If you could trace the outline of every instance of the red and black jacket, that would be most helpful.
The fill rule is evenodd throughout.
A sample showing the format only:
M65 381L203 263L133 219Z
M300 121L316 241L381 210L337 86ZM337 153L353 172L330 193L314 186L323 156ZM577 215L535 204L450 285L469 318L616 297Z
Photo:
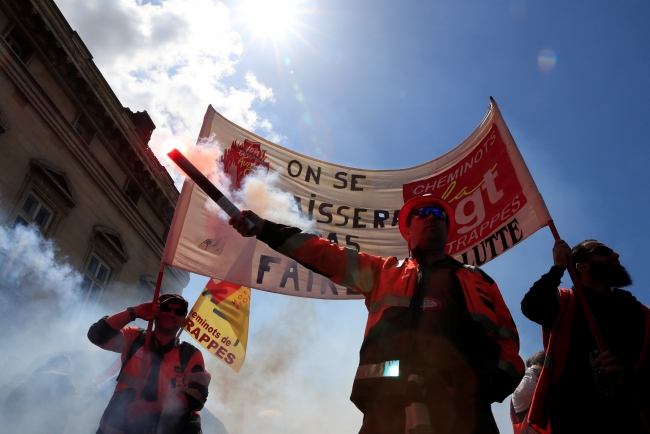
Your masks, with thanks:
M267 221L258 239L266 243L272 248L336 283L358 292L365 297L365 303L369 313L364 340L360 352L360 363L354 383L351 399L363 412L366 399L403 393L404 380L398 367L405 357L407 341L405 337L410 325L406 313L412 304L418 281L418 262L412 259L400 260L394 257L383 258L333 244L328 240L296 228L277 224ZM480 269L456 263L455 274L461 286L467 310L468 321L479 336L478 342L487 347L480 349L487 359L481 362L483 375L490 377L481 379L484 384L489 384L489 390L484 394L488 402L502 401L515 389L524 372L524 364L519 355L519 340L515 324L495 282Z
M570 289L558 288L559 311L553 327L548 334L543 328L543 336L546 358L535 392L528 416L528 422L536 431L542 434L551 434L550 410L555 387L562 378L571 342L571 330L577 301L574 291ZM650 312L646 306L641 305L645 322L645 337L641 354L636 364L634 372L630 373L632 377L648 377L650 350ZM634 399L646 428L650 433L650 396L647 391L637 391L633 387Z
M190 344L175 339L163 353L158 373L157 400L167 403L181 399L187 401L187 414L179 415L166 415L164 411L158 424L165 426L165 433L193 432L187 428L196 425L196 432L200 432L200 421L199 412L203 407L207 399L211 376L206 370L201 352ZM106 350L121 353L122 369L117 378L117 384L113 395L100 421L100 432L118 434L125 431L127 426L126 413L127 406L135 400L135 394L142 361L144 338L144 330L137 327L128 326L116 331L109 326L104 317L92 325L88 333L89 340L94 344ZM150 356L144 378L149 378L152 363ZM117 347L115 337L122 335L122 345Z

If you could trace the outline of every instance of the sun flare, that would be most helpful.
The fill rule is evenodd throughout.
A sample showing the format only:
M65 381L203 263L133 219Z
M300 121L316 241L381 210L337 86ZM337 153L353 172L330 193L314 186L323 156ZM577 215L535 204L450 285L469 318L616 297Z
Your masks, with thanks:
M255 39L281 39L288 33L296 33L296 27L300 26L298 16L305 13L306 9L310 9L312 1L300 0L242 0L236 9L239 20L245 24L247 33L250 33Z

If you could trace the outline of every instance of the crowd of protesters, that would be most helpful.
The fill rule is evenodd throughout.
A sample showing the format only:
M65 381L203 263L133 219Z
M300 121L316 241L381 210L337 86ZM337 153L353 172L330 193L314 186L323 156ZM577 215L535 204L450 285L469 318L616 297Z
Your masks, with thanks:
M360 434L490 434L499 432L490 405L509 397L514 433L650 433L650 311L625 289L633 283L615 251L593 238L570 248L566 242L557 240L552 253L553 265L524 295L520 308L526 317L541 326L544 347L524 363L519 354L518 331L495 281L479 268L460 263L444 253L455 224L450 206L442 199L428 195L406 201L399 215L399 230L409 246L410 257L404 260L374 256L341 247L314 234L265 220L250 211L243 211L240 218L229 222L242 236L253 237L318 273L363 295L368 309L368 319L350 399L364 415ZM210 380L200 350L178 339L189 305L180 294L163 294L156 303L144 303L99 319L87 333L92 344L121 355L116 370L117 385L99 423L97 434L201 434L200 411L206 401ZM72 383L70 357L57 354L12 390L3 406L2 432L65 433L68 415L74 413L83 398ZM144 330L127 325L138 318L156 324L149 341ZM559 288L566 269L574 268L577 288ZM28 417L38 411L39 417Z
M244 237L254 236L278 252L363 295L369 314L351 399L364 414L360 434L498 433L489 404L502 401L513 392L513 427L520 432L561 433L650 433L650 348L650 316L646 307L624 288L633 282L614 251L597 240L585 240L572 249L561 239L553 247L553 267L526 293L521 306L523 315L542 326L545 351L530 360L527 373L519 354L518 332L496 283L479 268L459 263L445 253L446 240L454 233L454 217L450 206L440 198L426 195L406 201L399 214L399 230L409 246L410 258L403 260L374 256L341 247L310 232L264 220L251 211L243 211L240 217L229 222ZM568 267L575 268L579 290L558 288ZM584 305L575 294L583 292ZM600 346L593 333L601 335ZM593 328L587 319L593 314Z

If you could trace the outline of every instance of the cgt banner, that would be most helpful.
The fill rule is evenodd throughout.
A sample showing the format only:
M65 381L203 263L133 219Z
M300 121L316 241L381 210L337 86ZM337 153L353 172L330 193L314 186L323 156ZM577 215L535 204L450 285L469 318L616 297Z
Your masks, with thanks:
M184 328L194 339L209 352L239 373L243 364L246 352L248 332L251 293L250 288L222 281L211 279L198 298L185 321Z
M495 102L491 100L488 112L479 126L464 142L443 156L418 166L400 170L365 170L335 165L299 154L267 141L231 123L209 107L201 131L201 137L214 136L225 149L221 160L224 170L240 182L248 171L258 167L280 173L277 187L294 195L298 211L313 224L318 233L341 246L356 249L373 255L407 257L408 248L398 229L398 213L404 201L416 196L431 194L446 199L454 209L457 231L448 239L447 252L464 263L479 266L495 258L547 224L550 215ZM168 239L163 262L188 271L263 290L297 296L328 299L348 299L362 297L312 272L253 238L241 238L229 225L206 207L207 196L190 181L185 180Z

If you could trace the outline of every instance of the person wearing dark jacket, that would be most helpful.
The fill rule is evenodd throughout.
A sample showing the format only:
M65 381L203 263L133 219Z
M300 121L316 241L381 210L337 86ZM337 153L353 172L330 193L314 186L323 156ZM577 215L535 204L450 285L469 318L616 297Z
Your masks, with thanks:
M197 434L201 432L200 417L198 413L206 402L210 377L205 368L201 352L189 343L179 341L178 336L188 310L188 302L179 294L162 294L155 305L151 302L138 305L101 319L89 328L88 337L92 343L104 349L120 353L122 358L122 369L117 378L117 384L113 395L102 416L97 434ZM140 398L136 400L136 390L141 370L146 331L137 327L130 327L126 325L137 318L155 321L147 361L146 374Z
M63 434L68 423L69 414L78 413L81 406L80 397L74 385L70 375L71 361L67 355L58 355L50 358L47 363L36 370L31 377L20 383L8 396L4 405L3 418L0 428L1 433Z
M587 240L570 249L566 242L557 240L553 250L554 266L535 283L522 301L522 312L526 317L542 326L547 354L529 414L529 422L540 432L557 434L583 432L588 433L650 433L643 409L649 409L650 385L648 347L650 340L650 324L648 310L629 292L620 288L633 284L630 275L620 263L618 254L598 240ZM583 309L572 289L557 288L570 261L574 266L588 304L607 348L602 354L598 354L597 343L589 326Z
M459 263L444 253L448 236L453 230L454 222L451 207L443 200L429 195L407 200L399 214L399 228L413 256L404 260L374 256L352 249L344 248L316 235L262 219L251 211L243 211L239 219L229 221L242 236L255 236L272 248L337 283L363 294L369 312L365 336L360 352L360 364L355 377L351 399L364 414L361 434L435 433L440 434L498 433L490 405L493 401L501 401L513 391L523 375L524 365L518 354L518 335L513 321L495 282L480 269ZM254 224L250 229L246 217Z

